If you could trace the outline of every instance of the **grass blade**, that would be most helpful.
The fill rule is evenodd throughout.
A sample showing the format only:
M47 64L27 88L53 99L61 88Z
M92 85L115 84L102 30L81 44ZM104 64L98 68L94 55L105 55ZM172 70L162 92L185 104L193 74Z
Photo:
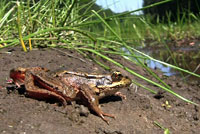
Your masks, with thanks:
M164 90L170 93L186 102L196 105L198 105L198 104L187 99L178 94L171 90L151 80L150 80L139 74L130 69L131 68L126 67L112 59L100 53L99 53L96 51L92 49L86 48L76 48L78 49L91 52L109 61L113 63L121 68L122 68L127 71L136 76L154 85L159 87Z

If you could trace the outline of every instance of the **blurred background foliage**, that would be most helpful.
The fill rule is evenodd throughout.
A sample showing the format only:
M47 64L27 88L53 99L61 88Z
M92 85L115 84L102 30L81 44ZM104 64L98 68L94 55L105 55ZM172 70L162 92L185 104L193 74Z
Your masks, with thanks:
M166 21L167 20L170 18L171 21L176 21L184 16L184 17L189 19L190 18L192 14L197 15L199 15L200 4L200 0L173 0L169 2L167 2L167 3L152 7L153 8L148 8L143 11L144 15L150 14L150 15L154 17L154 18L159 17L159 19ZM164 0L143 0L143 7L159 2Z

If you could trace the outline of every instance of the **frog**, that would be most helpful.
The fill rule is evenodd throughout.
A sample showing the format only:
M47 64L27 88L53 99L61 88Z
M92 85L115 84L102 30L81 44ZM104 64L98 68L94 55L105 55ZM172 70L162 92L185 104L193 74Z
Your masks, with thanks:
M115 116L111 114L106 113L102 111L99 105L99 100L103 98L108 96L115 95L119 96L123 99L127 98L122 94L118 91L123 87L127 87L131 84L131 80L128 77L124 76L119 72L114 72L111 74L90 74L83 72L63 71L61 72L51 73L49 69L41 67L30 67L26 68L18 67L10 71L10 78L12 78L15 85L19 88L24 84L26 91L26 96L40 100L50 99L54 98L60 102L65 106L70 102L75 101L80 101L84 103L88 108L96 113L104 121L109 124L108 120L104 116L115 118Z

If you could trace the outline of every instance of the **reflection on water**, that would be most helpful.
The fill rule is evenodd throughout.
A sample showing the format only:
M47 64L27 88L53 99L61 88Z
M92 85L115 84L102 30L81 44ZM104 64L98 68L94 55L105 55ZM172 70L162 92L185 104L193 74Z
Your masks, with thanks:
M145 61L147 65L147 66L153 69L158 69L162 71L164 75L169 76L176 75L180 73L178 72L176 72L173 68L166 66L165 66L158 62L151 60L147 60Z

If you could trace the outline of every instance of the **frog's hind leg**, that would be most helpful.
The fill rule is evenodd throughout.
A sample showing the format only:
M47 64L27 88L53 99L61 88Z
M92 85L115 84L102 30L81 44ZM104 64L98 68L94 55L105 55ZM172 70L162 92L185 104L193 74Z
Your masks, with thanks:
M115 118L115 116L111 114L104 113L100 108L99 106L99 102L98 98L94 93L93 91L92 93L92 89L90 89L91 87L85 84L83 84L80 88L81 98L87 102L88 107L92 110L97 113L97 115L101 117L108 125L109 123L107 119L106 120L104 116L106 116L110 117Z
M28 71L26 72L25 81L26 95L29 97L34 98L40 100L44 100L48 99L55 98L60 101L61 101L64 106L68 105L67 104L66 100L60 95L48 90L44 88L41 88L35 85L34 80L35 82L34 77L34 76L31 71Z

